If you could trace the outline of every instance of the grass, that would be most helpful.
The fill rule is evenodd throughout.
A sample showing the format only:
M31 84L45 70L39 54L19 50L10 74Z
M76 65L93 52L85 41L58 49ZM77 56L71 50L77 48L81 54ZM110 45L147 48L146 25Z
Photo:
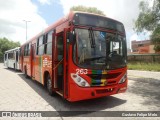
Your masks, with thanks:
M131 70L138 70L151 71L160 71L160 63L145 63L141 62L138 62L134 63L128 63L128 69Z

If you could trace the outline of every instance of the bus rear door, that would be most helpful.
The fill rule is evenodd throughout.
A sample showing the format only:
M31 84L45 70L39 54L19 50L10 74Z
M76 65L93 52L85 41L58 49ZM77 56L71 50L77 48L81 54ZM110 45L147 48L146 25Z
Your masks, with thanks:
M35 43L31 45L31 75L32 79L35 79L35 55L36 43Z

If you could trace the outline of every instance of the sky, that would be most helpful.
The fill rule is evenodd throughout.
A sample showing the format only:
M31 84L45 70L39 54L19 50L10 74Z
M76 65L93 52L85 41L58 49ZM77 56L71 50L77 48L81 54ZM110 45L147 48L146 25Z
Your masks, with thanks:
M18 41L22 44L26 42L26 24L24 20L29 21L28 23L27 21L27 39L31 38L40 32L42 32L46 27L55 22L67 14L72 6L82 5L88 7L96 7L100 10L104 12L106 16L117 20L122 22L124 24L126 32L127 37L128 47L130 47L130 41L135 40L142 40L149 39L149 35L145 34L136 35L138 34L133 31L134 26L134 22L137 18L139 13L139 7L138 9L139 2L142 0L76 0L24 0L0 0L0 37L5 37L9 39L14 41Z

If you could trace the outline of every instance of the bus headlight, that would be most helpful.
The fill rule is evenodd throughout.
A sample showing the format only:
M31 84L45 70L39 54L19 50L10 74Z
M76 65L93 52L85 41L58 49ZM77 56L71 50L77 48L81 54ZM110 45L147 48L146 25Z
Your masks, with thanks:
M125 73L123 77L122 77L118 83L120 83L118 84L124 83L127 78L127 73Z
M71 77L78 86L85 87L89 87L90 86L88 82L78 75L73 73L71 73Z

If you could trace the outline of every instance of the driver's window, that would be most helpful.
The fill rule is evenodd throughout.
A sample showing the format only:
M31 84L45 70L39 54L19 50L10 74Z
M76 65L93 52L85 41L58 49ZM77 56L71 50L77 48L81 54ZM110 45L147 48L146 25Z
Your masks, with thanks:
M111 52L115 55L122 55L122 42L120 41L110 41L110 52Z

